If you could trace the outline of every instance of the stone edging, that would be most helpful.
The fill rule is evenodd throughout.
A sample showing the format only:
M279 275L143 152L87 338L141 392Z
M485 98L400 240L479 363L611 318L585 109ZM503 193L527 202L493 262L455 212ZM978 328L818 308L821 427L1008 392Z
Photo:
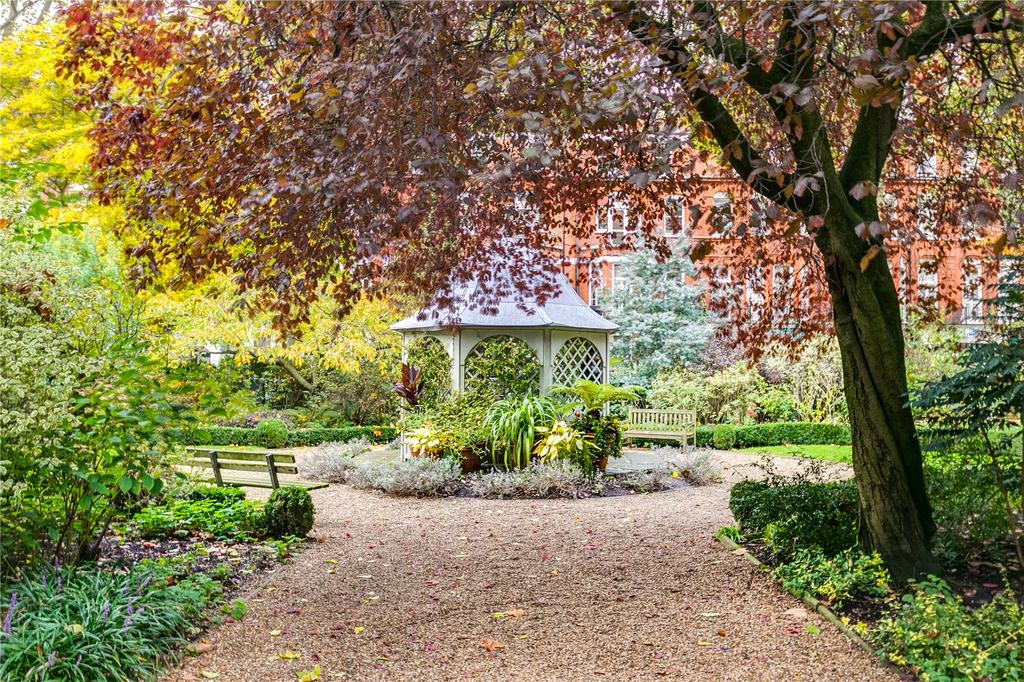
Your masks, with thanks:
M875 657L880 658L885 664L885 660L874 648L847 625L832 611L819 600L807 593L796 590L789 590L783 587L789 593L803 602L813 612L823 618L838 629L861 649ZM720 536L716 538L725 548L741 554L746 560L762 570L770 572L771 568L746 549L742 547L726 536Z

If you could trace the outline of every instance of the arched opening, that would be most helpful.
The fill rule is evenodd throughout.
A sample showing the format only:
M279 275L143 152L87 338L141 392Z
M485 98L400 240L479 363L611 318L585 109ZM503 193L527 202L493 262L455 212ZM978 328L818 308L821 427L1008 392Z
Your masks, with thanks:
M418 368L423 371L421 382L424 388L423 396L420 401L427 405L434 405L446 398L451 391L452 361L443 344L435 337L425 336L416 339L407 348L407 363L412 367Z
M599 383L603 382L604 372L604 364L600 351L590 340L580 337L572 337L560 348L554 359L552 370L552 381L553 385L572 386L577 380L584 379Z
M503 334L482 339L467 354L464 369L464 385L466 392L487 396L496 400L516 395L538 394L540 390L541 364L535 353L524 340Z

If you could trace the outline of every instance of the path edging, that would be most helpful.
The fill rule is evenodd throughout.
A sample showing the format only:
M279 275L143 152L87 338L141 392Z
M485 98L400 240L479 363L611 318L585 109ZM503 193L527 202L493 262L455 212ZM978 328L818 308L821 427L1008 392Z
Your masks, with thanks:
M775 581L787 592L801 601L815 613L834 626L860 648L875 657L881 659L883 663L887 663L884 657L842 620L822 602L808 593L799 590L789 589ZM764 571L771 572L771 567L764 563L748 550L724 535L720 535L715 538L726 548L734 552L738 551L746 560Z

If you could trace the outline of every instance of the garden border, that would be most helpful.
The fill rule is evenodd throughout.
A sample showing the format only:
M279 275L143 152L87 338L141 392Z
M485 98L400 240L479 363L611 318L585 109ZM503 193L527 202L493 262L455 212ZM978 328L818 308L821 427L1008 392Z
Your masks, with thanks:
M786 589L780 582L781 587L793 596L799 599L815 613L837 628L860 648L874 657L884 666L895 669L891 663L851 628L847 625L832 611L819 600L804 591ZM719 535L715 538L724 547L735 553L739 553L742 557L763 571L770 572L772 568L764 563L748 550L724 535Z

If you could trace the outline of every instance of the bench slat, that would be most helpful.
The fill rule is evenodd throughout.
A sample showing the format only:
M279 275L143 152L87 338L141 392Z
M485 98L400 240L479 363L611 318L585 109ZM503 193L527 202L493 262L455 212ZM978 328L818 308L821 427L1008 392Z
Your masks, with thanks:
M258 463L250 461L239 461L222 459L218 458L219 469L226 470L251 471L267 472L268 470L266 463ZM293 465L280 465L275 462L275 469L278 473L285 474L298 474L298 468ZM207 459L199 458L195 458L188 461L189 466L207 468L211 468L211 462Z
M267 454L273 454L276 463L295 464L295 456L290 454L280 453L269 450L244 450L222 449L214 447L201 447L191 446L186 448L186 451L196 454L207 456L211 452L217 452L219 458L241 460L259 461L262 462Z
M272 488L272 483L268 480L241 478L223 477L223 484L227 486L238 487ZM312 481L298 480L283 482L283 487L290 486L300 487L309 490L324 488L328 487L328 483Z

